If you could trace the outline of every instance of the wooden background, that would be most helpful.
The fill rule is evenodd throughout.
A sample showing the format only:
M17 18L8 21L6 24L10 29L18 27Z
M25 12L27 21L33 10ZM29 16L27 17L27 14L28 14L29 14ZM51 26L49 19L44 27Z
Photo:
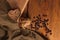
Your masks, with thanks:
M29 14L32 20L33 18L33 17L38 15L39 14L47 14L48 16L47 17L49 20L49 28L52 29L52 34L53 35L49 36L51 40L60 40L60 0L30 0L29 5ZM42 16L42 18L43 18L43 17Z

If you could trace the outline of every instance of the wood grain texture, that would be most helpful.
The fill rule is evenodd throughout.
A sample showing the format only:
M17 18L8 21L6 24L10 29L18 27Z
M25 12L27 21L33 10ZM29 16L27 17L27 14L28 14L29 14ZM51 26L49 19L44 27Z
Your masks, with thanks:
M49 36L51 40L60 40L60 31L59 33L60 27L60 0L40 0L42 1L38 0L30 0L29 5L29 9L28 7L29 11L29 14L32 20L33 20L33 17L38 15L41 14L42 15L43 14L47 14L48 15L47 18L49 18L49 28L52 29L52 34L53 35ZM43 17L42 16L42 18L43 18ZM44 31L43 30L43 32L44 32Z

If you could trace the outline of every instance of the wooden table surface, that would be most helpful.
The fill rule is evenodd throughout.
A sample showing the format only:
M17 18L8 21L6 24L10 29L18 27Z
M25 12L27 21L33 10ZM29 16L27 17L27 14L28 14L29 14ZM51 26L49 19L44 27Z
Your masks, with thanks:
M52 31L52 35L48 36L50 37L50 40L60 40L60 0L30 0L29 5L29 9L28 7L29 11L29 14L32 20L33 20L33 17L39 15L40 14L41 15L46 14L48 16L46 18L50 19L49 20L49 24L48 22L49 26L49 27ZM44 17L41 16L43 20ZM44 31L43 30L43 32L44 32Z

